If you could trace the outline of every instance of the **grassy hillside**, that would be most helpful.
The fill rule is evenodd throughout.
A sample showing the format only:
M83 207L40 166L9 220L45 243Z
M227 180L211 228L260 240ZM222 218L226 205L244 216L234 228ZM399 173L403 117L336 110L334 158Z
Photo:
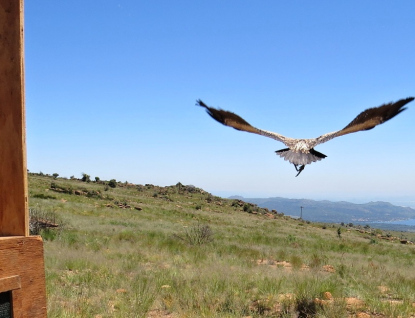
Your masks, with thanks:
M198 188L179 184L168 187L148 185L117 184L114 189L105 182L84 182L29 174L30 208L41 224L60 225L41 232L44 239L48 311L49 317L252 317L408 317L415 314L415 278L414 265L415 249L413 245L402 244L397 240L382 239L380 231L366 232L342 227L339 234L337 226L309 223L291 219L240 201L218 198Z

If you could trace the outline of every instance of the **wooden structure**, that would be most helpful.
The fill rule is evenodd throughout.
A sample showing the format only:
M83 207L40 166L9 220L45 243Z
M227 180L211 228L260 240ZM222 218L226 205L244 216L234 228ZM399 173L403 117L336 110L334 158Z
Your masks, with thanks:
M26 156L24 87L23 8L23 0L0 0L0 318L46 317L46 299L43 248L43 242L39 236L29 236L28 203Z

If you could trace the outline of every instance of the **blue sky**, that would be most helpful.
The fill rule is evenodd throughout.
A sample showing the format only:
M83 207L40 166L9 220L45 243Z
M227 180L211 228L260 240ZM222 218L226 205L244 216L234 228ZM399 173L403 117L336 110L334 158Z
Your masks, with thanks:
M387 123L369 131L344 136L318 146L317 150L327 155L326 159L308 166L297 179L293 166L274 154L285 145L270 139L234 130L216 123L194 101L199 98L209 105L233 111L255 126L291 137L310 138L342 128L364 109L415 95L415 35L414 1L228 1L25 1L25 59L28 167L30 171L80 177L83 172L95 177L145 184L170 185L180 182L194 185L220 196L239 195L250 197L280 196L294 198L365 201L384 200L415 207L415 127L415 101L408 105L408 110Z

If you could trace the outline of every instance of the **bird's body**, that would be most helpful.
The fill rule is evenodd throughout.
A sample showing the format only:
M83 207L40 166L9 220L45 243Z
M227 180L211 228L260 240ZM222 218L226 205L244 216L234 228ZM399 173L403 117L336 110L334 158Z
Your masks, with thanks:
M378 107L368 109L359 114L357 117L344 128L340 130L322 135L316 138L306 139L297 139L286 137L280 134L260 129L252 126L239 116L231 112L210 107L200 100L197 101L197 105L205 107L209 115L217 121L225 125L239 130L257 134L274 139L283 143L288 147L277 151L276 152L279 156L293 164L298 172L297 177L307 164L324 159L327 156L315 150L314 147L320 144L328 141L336 137L355 132L365 130L369 130L380 124L384 123L406 109L403 106L415 99L410 97L393 103L389 103Z

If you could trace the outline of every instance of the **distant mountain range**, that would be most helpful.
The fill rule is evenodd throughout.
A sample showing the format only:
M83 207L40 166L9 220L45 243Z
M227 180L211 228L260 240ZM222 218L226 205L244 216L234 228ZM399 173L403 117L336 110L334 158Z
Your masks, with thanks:
M362 204L357 204L343 201L337 202L328 201L328 200L319 201L304 199L290 199L278 197L264 198L245 198L238 196L233 196L229 199L240 199L246 202L257 204L258 206L296 217L300 217L302 206L302 218L306 220L320 222L340 223L342 222L346 223L383 222L410 219L415 219L415 209L392 205L391 203L379 201Z

